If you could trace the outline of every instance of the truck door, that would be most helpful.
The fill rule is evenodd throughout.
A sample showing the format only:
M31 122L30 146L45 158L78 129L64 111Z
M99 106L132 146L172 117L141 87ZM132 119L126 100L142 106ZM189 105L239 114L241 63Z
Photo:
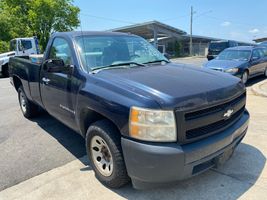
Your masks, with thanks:
M71 97L71 88L72 76L71 71L73 60L72 55L72 49L70 44L65 39L57 37L59 38L55 38L49 51L46 59L43 64L40 76L40 87L42 102L44 106L48 113L60 120L60 121L73 128L74 122L74 117L75 113ZM62 65L64 65L64 70L62 70Z
M256 75L263 72L260 71L265 67L265 60L263 59L264 57L264 53L259 49L254 49L252 53L251 66L250 72L252 76Z

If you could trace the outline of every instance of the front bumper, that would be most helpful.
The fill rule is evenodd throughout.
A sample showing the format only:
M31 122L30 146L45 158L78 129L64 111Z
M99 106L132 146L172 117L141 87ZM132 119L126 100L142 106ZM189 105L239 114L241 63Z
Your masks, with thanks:
M142 189L160 186L166 183L170 183L185 179L200 173L214 166L222 155L224 155L224 152L228 152L236 147L241 141L246 134L249 120L249 114L246 110L243 116L237 122L227 129L222 132L193 143L183 145L179 145L176 143L168 143L170 144L163 143L159 144L155 143L143 143L124 138L123 137L121 142L128 175L131 177L134 188Z

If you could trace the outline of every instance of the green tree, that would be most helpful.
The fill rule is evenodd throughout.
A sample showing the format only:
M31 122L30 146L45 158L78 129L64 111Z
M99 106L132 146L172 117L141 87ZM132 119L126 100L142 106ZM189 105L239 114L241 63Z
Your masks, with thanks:
M21 37L32 36L34 35L38 37L41 48L43 49L45 48L51 33L59 31L70 31L79 26L79 21L78 16L80 9L73 5L73 0L0 0L0 35L4 33L0 40L6 41L12 39L12 37ZM1 26L1 18L5 18L5 27Z
M2 41L0 39L0 53L7 52L9 48L9 46L8 42Z
M180 57L181 55L182 46L181 42L177 41L175 41L174 48L175 57Z

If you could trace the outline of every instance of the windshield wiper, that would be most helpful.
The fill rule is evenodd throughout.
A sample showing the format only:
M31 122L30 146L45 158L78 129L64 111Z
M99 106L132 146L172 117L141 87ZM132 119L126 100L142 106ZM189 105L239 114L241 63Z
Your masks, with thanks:
M142 67L146 65L140 63L134 62L123 62L125 63L120 63L108 65L107 66L97 67L91 69L92 72L97 71L108 69L121 67L124 66L136 65L137 66L142 66Z
M163 62L170 63L170 61L163 59L159 59L161 60L156 60L143 63L141 64L149 64L154 63Z

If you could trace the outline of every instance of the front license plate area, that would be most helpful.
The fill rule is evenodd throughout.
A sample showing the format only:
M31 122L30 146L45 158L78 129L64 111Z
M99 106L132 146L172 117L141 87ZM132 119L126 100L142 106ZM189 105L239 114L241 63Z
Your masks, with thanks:
M215 167L218 167L222 165L223 164L232 157L234 150L234 148L229 148L231 149L228 149L223 153L214 159Z

